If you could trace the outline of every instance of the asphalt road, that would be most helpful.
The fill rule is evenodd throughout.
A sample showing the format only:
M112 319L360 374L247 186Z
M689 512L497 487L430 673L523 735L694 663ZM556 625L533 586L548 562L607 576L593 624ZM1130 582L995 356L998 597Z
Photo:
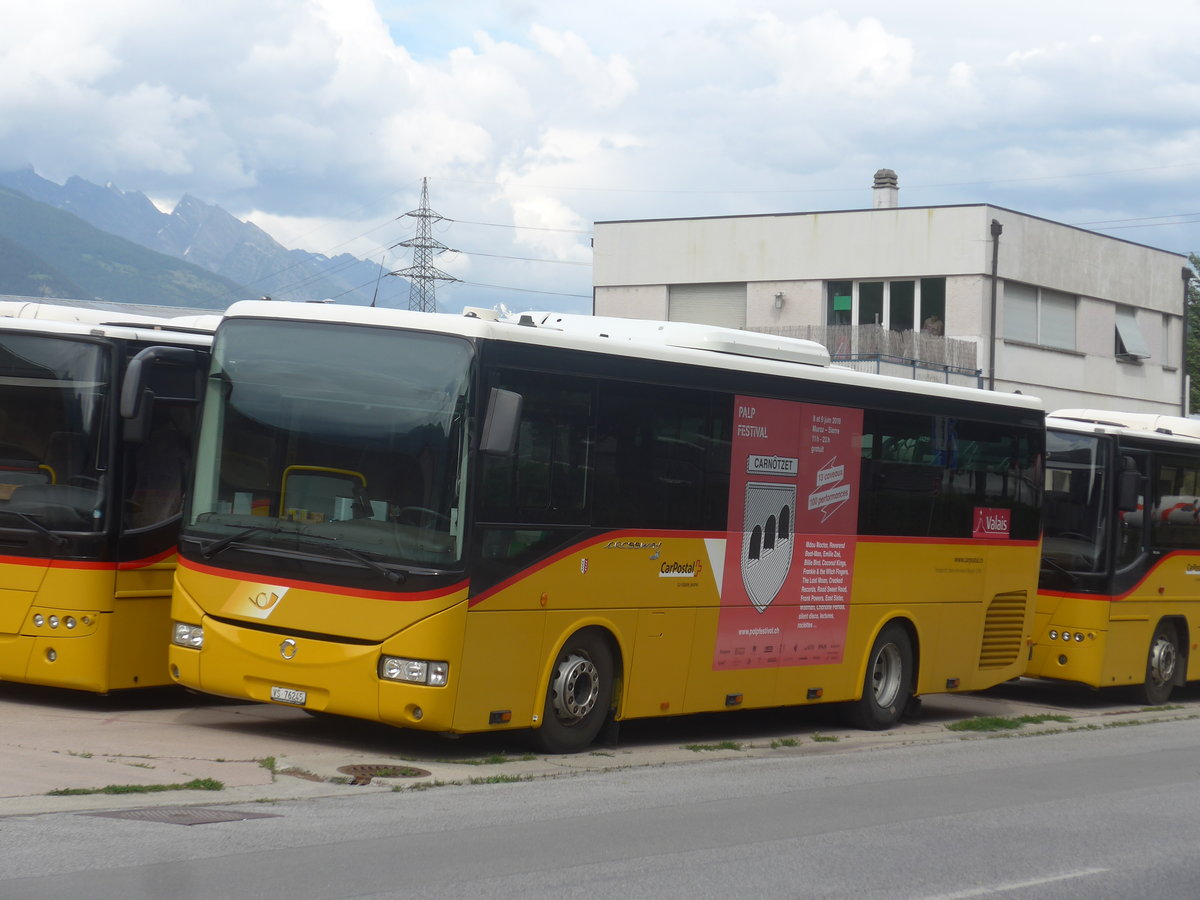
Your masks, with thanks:
M1022 727L1021 733L1103 726L1118 721L1138 721L1200 716L1200 684L1177 692L1169 709L1147 710L1131 702L1127 695L1022 680L980 694L934 695L925 700L920 718L883 733L846 729L834 708L827 706L682 717L622 723L617 744L566 757L528 754L519 733L468 736L457 740L335 717L313 717L287 706L230 702L171 689L131 692L107 697L0 683L0 817L62 811L297 799L484 779L535 778L594 770L797 753L806 756L848 753L898 745L963 740L950 726L972 716L1052 715L1069 719ZM146 789L190 783L199 778L220 784L217 791L175 790L150 793L82 793L123 787Z
M1200 822L1200 721L1186 708L1138 718L1119 715L1022 737L895 741L877 744L807 741L718 758L696 750L688 761L585 770L568 777L430 787L425 790L347 791L331 797L208 807L242 819L181 827L173 821L66 811L0 819L0 898L214 898L555 897L701 898L738 896L839 897L939 900L975 897L1089 898L1195 898L1200 882L1194 835Z

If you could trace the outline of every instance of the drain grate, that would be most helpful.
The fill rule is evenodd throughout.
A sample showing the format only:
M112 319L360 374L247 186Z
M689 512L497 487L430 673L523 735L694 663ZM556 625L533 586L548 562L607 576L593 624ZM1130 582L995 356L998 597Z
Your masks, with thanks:
M82 815L154 822L189 826L254 819L280 817L276 814L245 812L194 807L158 807L128 810L84 813Z
M432 775L429 771L404 764L357 764L339 767L338 772L352 777L352 784L361 785L370 784L373 778L417 778Z

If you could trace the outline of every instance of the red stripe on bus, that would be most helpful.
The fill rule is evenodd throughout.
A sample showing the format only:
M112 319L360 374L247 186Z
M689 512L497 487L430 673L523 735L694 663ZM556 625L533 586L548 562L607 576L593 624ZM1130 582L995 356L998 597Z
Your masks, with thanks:
M1119 595L1051 590L1038 590L1039 595L1069 599L1091 600L1099 602L1119 602L1127 599L1138 592L1160 567L1173 557L1200 557L1200 551L1192 551L1181 550L1170 552L1162 557L1128 590ZM1145 597L1149 600L1160 600L1159 595Z
M585 551L590 547L622 540L631 541L635 540L661 542L670 539L729 539L729 532L681 531L659 533L631 530L609 532L597 538L581 542L564 549L481 593L470 599L469 606L474 607L533 574L549 567L574 554ZM953 539L864 535L847 535L856 538L858 543L911 544L975 547L1011 547L1036 548L1040 542L1023 540L957 538Z
M559 562L563 559L594 546L619 541L650 541L658 543L668 539L715 539L725 537L726 532L674 531L666 534L632 530L605 532L603 535L574 544L531 566L522 568L520 572L470 599L469 606L475 606L526 578ZM637 548L613 548L617 549L639 549Z
M0 565L19 565L80 571L105 571L130 570L148 567L172 558L177 551L173 548L155 555L135 560L111 561L66 560L24 557L0 556Z
M397 602L414 602L440 598L466 589L468 581L464 580L444 589L409 593L400 593L339 588L335 590L326 584L290 579L279 579L266 576L209 566L186 559L180 558L179 567L201 574L228 579L270 584L295 589L326 593L335 593L340 596L348 596Z

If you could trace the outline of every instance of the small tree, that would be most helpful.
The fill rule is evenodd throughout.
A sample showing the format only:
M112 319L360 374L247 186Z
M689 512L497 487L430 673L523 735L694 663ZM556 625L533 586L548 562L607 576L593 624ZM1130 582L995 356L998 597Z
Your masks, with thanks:
M1187 293L1186 325L1187 333L1185 370L1190 377L1189 410L1193 413L1200 413L1200 282L1195 276L1188 282ZM1200 272L1200 255L1194 252L1188 255L1192 270Z

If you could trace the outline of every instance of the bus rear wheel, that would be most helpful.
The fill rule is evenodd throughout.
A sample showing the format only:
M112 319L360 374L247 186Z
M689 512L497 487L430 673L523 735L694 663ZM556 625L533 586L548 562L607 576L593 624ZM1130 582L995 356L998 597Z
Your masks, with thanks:
M532 731L532 741L537 749L550 753L580 752L592 744L602 728L611 707L614 679L613 655L606 640L597 631L583 631L575 634L566 642L555 660L543 707L541 726Z
M1144 681L1139 690L1139 699L1147 705L1155 706L1163 704L1168 700L1177 679L1180 655L1175 627L1170 622L1160 622L1157 627L1149 647Z
M894 621L883 628L876 640L868 658L861 699L846 705L846 718L853 726L867 730L883 730L889 728L899 720L913 695L913 655L911 639L906 629Z

